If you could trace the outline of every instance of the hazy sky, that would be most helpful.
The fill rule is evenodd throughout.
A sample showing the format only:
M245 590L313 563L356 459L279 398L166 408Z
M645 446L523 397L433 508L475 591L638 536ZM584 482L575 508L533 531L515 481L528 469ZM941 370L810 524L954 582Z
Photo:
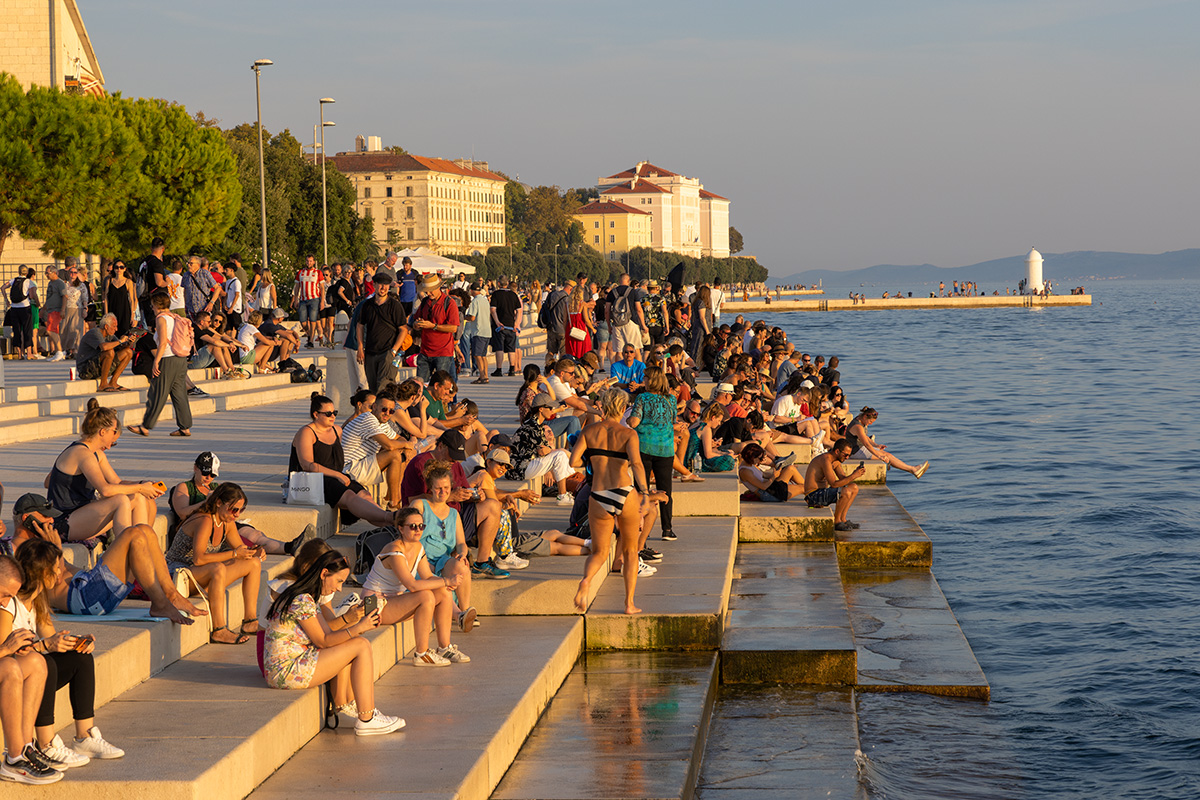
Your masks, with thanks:
M355 134L376 135L424 156L480 158L527 183L585 187L642 159L701 180L707 189L732 199L731 221L744 235L747 249L779 276L811 268L849 269L884 263L956 266L1027 251L1112 250L1155 252L1199 246L1195 217L1200 206L1199 3L1146 0L907 0L903 2L560 2L525 0L324 3L208 0L186 4L156 0L78 0L110 92L168 98L219 119L224 127L255 118L252 60L269 57L276 64L263 70L263 124L310 142L321 96L332 96L326 142L329 152L352 149Z

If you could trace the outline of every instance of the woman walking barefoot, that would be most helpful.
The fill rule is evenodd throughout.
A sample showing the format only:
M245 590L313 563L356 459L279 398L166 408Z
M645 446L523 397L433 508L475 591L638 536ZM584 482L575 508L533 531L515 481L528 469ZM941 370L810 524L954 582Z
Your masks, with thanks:
M600 395L603 419L583 429L575 444L571 459L572 466L579 467L590 462L592 489L589 499L588 518L592 536L592 551L585 564L585 574L579 585L574 604L577 611L585 611L591 581L600 570L606 567L613 529L618 528L623 552L622 572L625 588L625 614L635 614L641 611L633 601L640 561L638 555L643 539L641 520L650 502L668 500L665 492L648 493L637 432L619 422L628 404L628 393L611 387Z

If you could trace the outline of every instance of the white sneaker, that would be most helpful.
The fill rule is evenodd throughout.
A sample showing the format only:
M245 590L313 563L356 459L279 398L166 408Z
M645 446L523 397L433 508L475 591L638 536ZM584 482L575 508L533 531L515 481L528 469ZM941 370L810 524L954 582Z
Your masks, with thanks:
M570 506L574 504L574 497L569 493L559 494L556 500L557 505L562 506Z
M336 708L336 712L345 716L351 719L357 720L359 715L359 714L355 700L352 700L348 703Z
M529 567L529 561L520 557L515 552L509 555L495 560L496 566L506 570L519 570Z
M60 362L65 360L65 353L62 351L57 351L48 360L52 362Z
M466 663L471 661L470 657L460 651L455 644L451 644L443 648L439 648L436 652L438 655L452 663Z
M645 577L653 575L657 572L657 569L639 558L638 577Z
M88 736L82 740L75 738L72 747L75 752L84 754L94 759L116 759L124 756L125 752L104 740L99 729L94 726L88 730Z
M54 783L63 778L63 773L57 770L34 763L23 755L17 758L14 763L10 763L6 752L0 758L0 779L15 782L36 785L42 785Z
M372 713L371 720L365 721L359 719L355 726L355 734L359 736L387 734L402 729L406 723L404 719L382 714L377 708Z
M47 747L38 747L39 751L52 768L61 771L71 768L86 765L91 761L90 757L66 747L60 736L56 735Z
M413 657L414 666L421 667L442 667L451 665L451 661L443 657L433 648L422 653L414 652Z
M340 616L352 608L358 605L362 602L360 595L356 592L352 592L349 596L344 599L334 610L335 616Z

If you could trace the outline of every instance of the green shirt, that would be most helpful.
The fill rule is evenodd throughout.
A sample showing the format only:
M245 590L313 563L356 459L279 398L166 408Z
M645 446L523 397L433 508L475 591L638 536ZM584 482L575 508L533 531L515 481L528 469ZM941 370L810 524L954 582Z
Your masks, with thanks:
M427 414L430 418L442 421L446 421L446 413L444 404L441 401L434 398L427 388L424 393L426 398L430 401L427 410Z

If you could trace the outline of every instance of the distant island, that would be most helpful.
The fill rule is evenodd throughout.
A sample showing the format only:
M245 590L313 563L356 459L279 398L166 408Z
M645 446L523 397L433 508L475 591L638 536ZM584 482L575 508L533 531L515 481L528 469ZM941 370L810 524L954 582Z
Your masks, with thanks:
M880 265L849 271L813 270L768 279L771 286L821 283L828 286L851 287L861 284L893 290L909 290L918 285L944 281L948 286L955 280L975 281L988 290L1006 286L1014 287L1025 274L1025 250L1021 254L960 267L939 267L931 264L913 265ZM1055 283L1057 292L1066 292L1071 287L1090 281L1119 279L1166 280L1200 277L1200 248L1154 254L1138 254L1096 251L1076 251L1064 253L1043 252L1045 277Z

